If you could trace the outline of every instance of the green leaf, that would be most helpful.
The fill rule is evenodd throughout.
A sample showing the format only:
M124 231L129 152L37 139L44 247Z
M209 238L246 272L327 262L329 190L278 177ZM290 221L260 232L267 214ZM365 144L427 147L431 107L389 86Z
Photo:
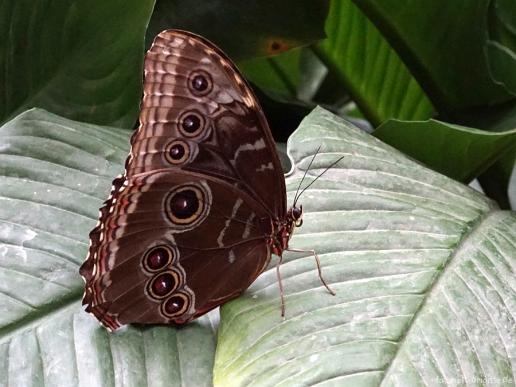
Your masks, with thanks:
M375 136L408 155L413 157L435 170L457 180L467 183L489 167L506 151L516 146L516 129L503 132L488 132L480 130L433 120L417 122L390 120L383 124L374 132Z
M308 253L287 253L281 268L286 299L286 319L280 317L279 293L274 266L265 272L241 298L222 306L214 374L215 386L264 386L279 385L358 386L397 385L401 386L474 384L479 380L493 380L495 384L513 384L515 379L511 363L516 353L513 342L516 305L513 268L516 263L516 214L498 210L491 201L473 190L411 161L405 156L326 111L317 109L307 117L289 140L289 152L298 168L287 180L288 195L291 201L301 177L317 149L322 145L305 185L339 156L344 159L322 177L301 198L305 212L304 226L295 232L290 244L293 248L314 249L319 253L323 274L337 294L333 297L327 293L319 281L313 257Z
M327 69L309 48L304 47L290 50L277 56L264 58L256 58L239 63L239 68L252 83L255 87L255 91L266 114L270 127L275 139L279 141L286 141L288 137L297 127L301 121L317 104L312 100L319 91L327 73Z
M0 128L0 381L0 385L23 386L36 385L69 386L80 385L89 386L112 385L136 386L151 385L211 385L215 339L209 318L205 317L181 330L165 327L131 327L111 335L91 316L82 311L80 304L84 284L77 271L87 252L89 231L96 223L99 208L108 193L112 178L123 170L123 164L128 152L128 132L120 129L100 127L71 121L40 110L29 110Z
M2 38L0 45L0 118L1 122L28 108L41 107L63 116L83 121L131 128L137 116L141 87L141 79L145 30L154 5L154 0L123 0L105 1L101 0L57 2L46 0L36 2L28 0L5 0L0 5L0 34Z
M509 55L510 46L501 46L501 40L490 41L489 32L500 30L499 16L513 14L514 4L498 7L497 14L490 13L490 8L504 3L498 0L418 0L353 0L376 25L397 51L439 111L447 113L481 105L492 105L497 102L514 101L515 91L507 88L514 84L514 69L516 65L516 56Z
M426 119L432 116L433 108L421 89L394 51L376 28L350 0L332 2L325 27L328 38L317 45L287 52L272 58L259 58L240 63L240 67L249 79L270 96L280 101L284 101L312 103L317 102L327 104L337 108L341 107L343 98L349 92L369 120L377 125L389 118L410 119Z
M489 34L490 39L487 44L486 51L492 77L497 82L501 84L516 95L516 73L514 69L516 66L516 14L514 11L514 3L509 0L495 0L490 3Z
M514 144L513 148L505 152L498 161L480 175L477 179L481 186L482 191L488 196L496 201L502 209L516 209L516 180L514 171L516 170L516 144Z
M158 0L147 34L147 41L151 42L154 36L162 30L172 28L184 29L202 35L215 43L222 49L234 60L240 60L253 57L273 55L301 45L305 45L324 37L324 23L328 9L328 0L289 0L277 2L272 7L270 2L265 2L256 0L250 1L206 0L193 4L187 0Z
M256 85L265 93L280 102L289 102L293 104L301 104L311 107L310 111L316 106L316 102L324 103L338 109L350 100L346 90L334 78L334 74L329 73L327 68L315 53L312 46L290 50L277 56L265 58L256 58L239 63L239 68L252 83Z
M350 0L340 1L335 0L331 4L331 8L326 24L326 31L328 38L318 45L316 52L350 94L368 120L376 126L390 118L409 120L430 118L434 112L431 104L412 75L389 44L378 30Z
M313 54L309 57L311 51L304 49L294 49L273 57L263 58L256 58L239 63L239 67L248 79L269 95L280 100L292 101L307 100L316 92L318 84L326 74L325 67L320 63L314 63L310 68L309 72L313 73L317 71L318 76L314 74L307 79L311 84L315 83L315 86L306 91L301 90L303 73L301 68L306 66L313 58ZM307 94L305 99L302 94Z

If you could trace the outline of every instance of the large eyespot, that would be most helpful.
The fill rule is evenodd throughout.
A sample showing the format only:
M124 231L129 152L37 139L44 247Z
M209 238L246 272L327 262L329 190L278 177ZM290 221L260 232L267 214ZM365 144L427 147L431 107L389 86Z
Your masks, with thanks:
M174 270L170 270L159 274L155 276L148 282L147 291L152 297L158 299L162 299L168 296L178 288L181 284L181 274Z
M175 140L166 145L166 149L164 154L167 161L171 163L176 165L181 164L188 160L190 155L190 150L189 145L185 141L179 140Z
M190 302L190 297L186 294L182 292L178 292L173 294L164 302L163 302L161 306L161 310L162 314L169 318L176 317L185 313L189 309L191 301Z
M188 110L181 115L178 121L178 128L181 134L188 138L197 137L204 131L206 127L206 121L204 118L204 116L195 110Z
M165 211L170 221L174 224L184 226L188 225L192 226L205 219L209 208L209 204L211 201L207 188L202 186L199 184L187 184L173 189L167 196L165 200Z
M189 75L188 80L188 88L194 95L198 96L202 96L207 94L211 91L213 84L211 77L206 71L200 70L195 70Z
M156 272L161 270L167 266L178 258L178 253L176 248L174 246L173 248L165 245L158 245L148 250L144 255L142 262L144 269L149 272Z

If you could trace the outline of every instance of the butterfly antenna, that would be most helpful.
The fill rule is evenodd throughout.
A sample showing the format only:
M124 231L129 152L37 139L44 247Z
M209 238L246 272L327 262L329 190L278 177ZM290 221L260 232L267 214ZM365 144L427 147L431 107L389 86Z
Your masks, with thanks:
M345 157L343 156L341 157L335 161L322 172L299 193L296 200L299 199L304 192L313 184L325 173L339 162ZM294 205L295 207L295 203L294 201Z
M321 146L321 144L317 149L308 166L300 182L295 194L293 206L295 207L298 197L298 193L305 178L312 164L320 150Z

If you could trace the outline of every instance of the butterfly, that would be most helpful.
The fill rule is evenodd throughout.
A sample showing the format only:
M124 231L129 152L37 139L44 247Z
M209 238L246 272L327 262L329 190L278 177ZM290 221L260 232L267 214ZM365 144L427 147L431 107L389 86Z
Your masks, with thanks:
M273 138L264 115L251 89L235 66L221 50L202 37L181 30L166 30L158 35L146 55L144 65L144 91L140 109L139 126L131 138L131 151L126 161L124 174L114 179L110 195L101 209L97 226L91 231L88 256L79 271L85 281L84 306L110 331L129 323L170 324L184 324L238 296L266 269L273 253L280 257L277 270L284 315L283 289L279 269L283 252L289 248L289 241L296 227L302 226L303 206L287 208L285 181ZM333 293L322 278L318 257L313 251L321 279L328 290Z

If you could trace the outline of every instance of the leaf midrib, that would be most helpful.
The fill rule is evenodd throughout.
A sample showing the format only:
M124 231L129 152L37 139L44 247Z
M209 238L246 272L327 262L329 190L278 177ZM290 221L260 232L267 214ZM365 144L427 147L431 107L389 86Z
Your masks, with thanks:
M11 338L38 326L40 322L51 319L54 316L61 313L67 309L71 309L76 310L80 309L79 299L82 297L83 291L82 286L76 290L65 295L58 301L45 305L43 305L33 312L27 314L20 319L0 328L0 345L4 343L9 342Z
M462 247L469 241L473 239L474 235L481 225L486 223L491 218L502 212L501 210L493 209L491 211L481 214L469 227L464 233L462 237L449 257L440 270L432 284L430 286L423 300L413 315L412 319L408 323L406 329L403 330L403 334L400 338L396 350L383 374L379 385L382 386L394 364L397 357L407 338L413 329L420 313L424 310L428 302L433 299L432 295L436 292L439 287L439 285L445 277L445 273L457 264L455 257L462 251Z

